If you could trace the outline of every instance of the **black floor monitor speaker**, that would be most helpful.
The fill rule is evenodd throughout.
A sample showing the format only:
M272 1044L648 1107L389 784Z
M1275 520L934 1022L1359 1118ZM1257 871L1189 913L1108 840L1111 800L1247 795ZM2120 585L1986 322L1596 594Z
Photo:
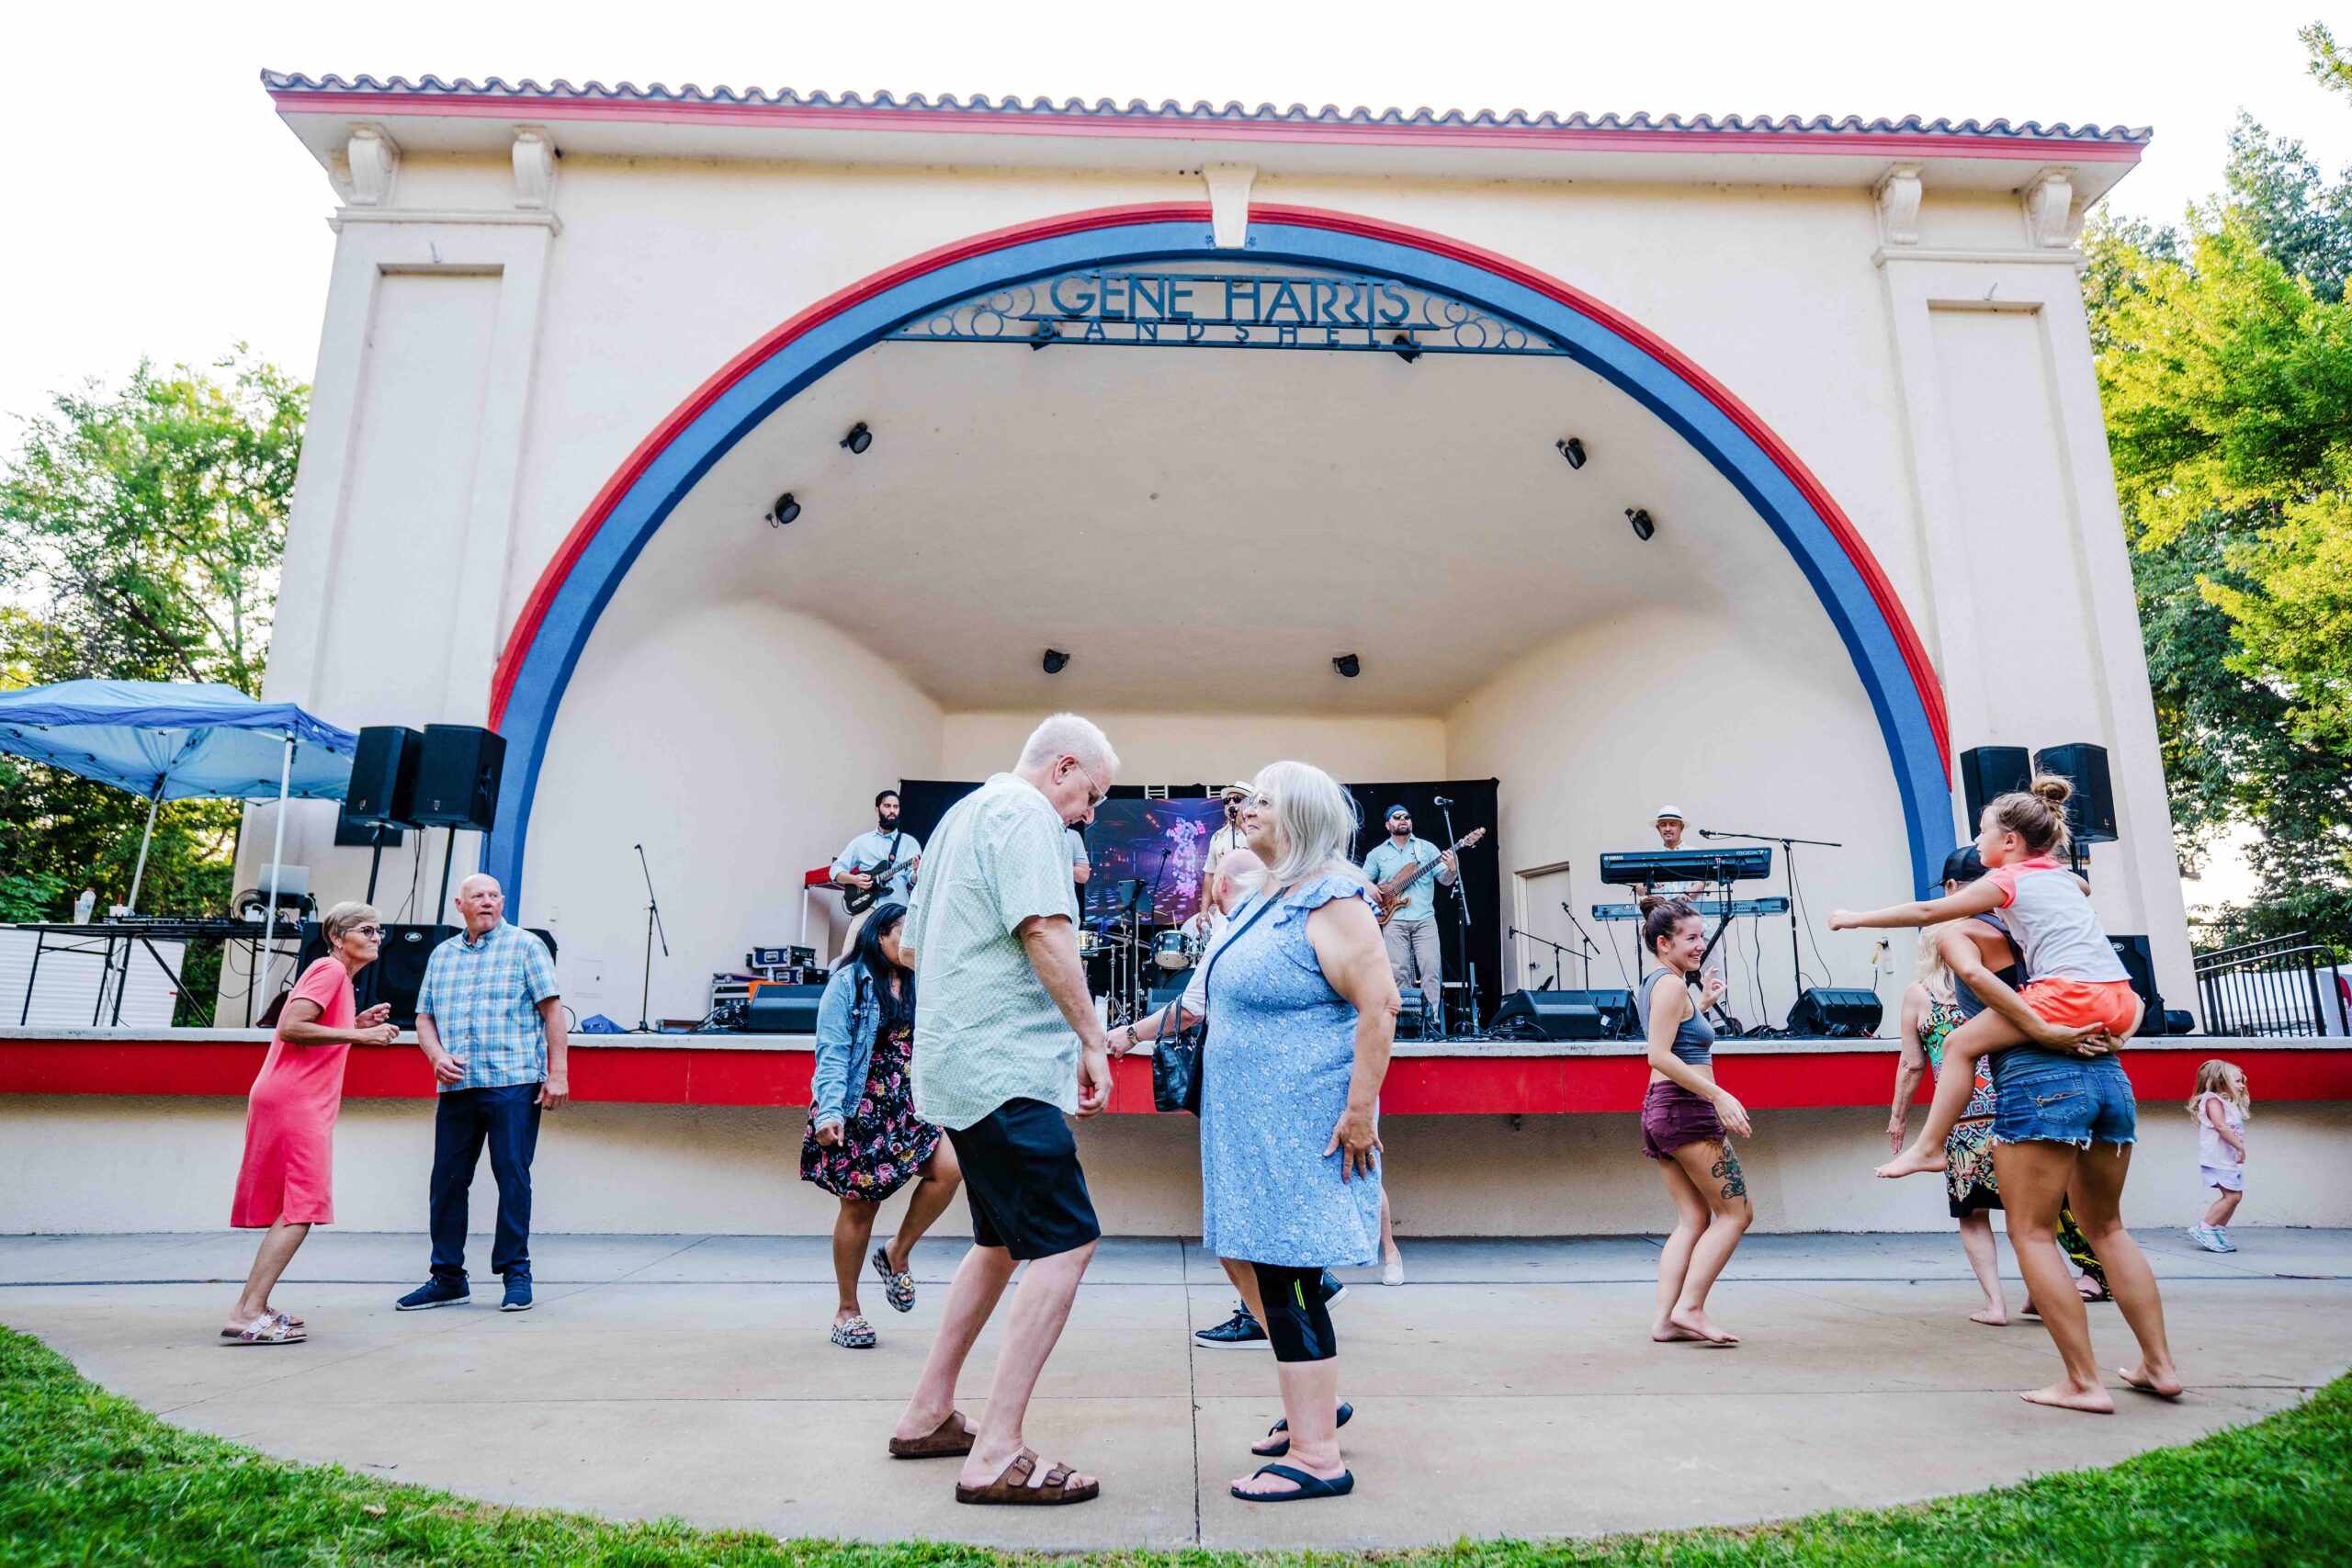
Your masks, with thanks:
M375 726L359 730L349 786L339 826L401 828L413 825L407 813L411 809L424 739L417 731L401 726ZM371 840L364 837L356 840L364 845Z
M1800 995L1786 1021L1788 1034L1804 1037L1849 1038L1871 1036L1883 1017L1883 1005L1877 994L1871 989L1846 987L1811 987Z
M2076 743L2041 750L2035 757L2039 771L2066 778L2075 790L2065 807L2070 832L2077 842L2116 841L2118 830L2107 749L2093 743Z
M1592 993L1521 990L1503 998L1491 1021L1497 1029L1514 1021L1535 1028L1548 1041L1572 1041L1600 1040L1605 1036L1602 1010L1581 998Z
M2109 940L2120 961L2123 964L2134 990L2143 1002L2143 1015L2137 1033L2142 1036L2163 1035L2167 1032L2166 1013L2155 986L2152 948L2148 935L2109 935Z
M1633 991L1622 988L1574 989L1544 993L1566 998L1570 1002L1591 1006L1600 1013L1604 1038L1627 1037L1638 1032L1638 1025L1633 1004Z
M1973 836L1986 803L2001 795L2027 789L2033 771L2031 753L2023 747L1988 746L1971 749L1961 753L1961 773L1967 809L1966 836Z
M756 987L746 1009L745 1032L751 1033L814 1033L824 986L787 986L764 984Z
M498 732L469 726L431 725L424 729L409 820L416 824L490 832L496 814L505 741Z

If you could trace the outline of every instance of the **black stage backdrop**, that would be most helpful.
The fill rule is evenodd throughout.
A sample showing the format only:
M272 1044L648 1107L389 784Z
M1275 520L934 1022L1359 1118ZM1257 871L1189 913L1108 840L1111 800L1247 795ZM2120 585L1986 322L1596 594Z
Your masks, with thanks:
M1465 944L1461 907L1451 891L1442 889L1438 908L1447 979L1466 980L1465 967L1475 969L1481 1021L1491 1019L1504 975L1496 779L1349 784L1363 824L1351 852L1359 863L1385 836L1381 814L1393 804L1403 804L1413 813L1416 834L1442 847L1478 828L1487 829L1487 838L1459 856L1471 923ZM901 823L908 831L927 843L949 807L978 785L974 782L907 779L900 782ZM1146 799L1145 786L1119 784L1110 792L1113 799ZM1201 798L1206 786L1170 784L1166 791L1172 797ZM1435 805L1440 795L1453 802L1448 808ZM1445 832L1450 811L1453 835Z

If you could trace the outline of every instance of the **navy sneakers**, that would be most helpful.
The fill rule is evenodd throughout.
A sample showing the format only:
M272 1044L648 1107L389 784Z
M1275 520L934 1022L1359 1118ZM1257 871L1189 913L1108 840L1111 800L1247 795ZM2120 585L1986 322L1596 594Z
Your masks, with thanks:
M1268 1348L1271 1345L1266 1331L1246 1306L1237 1304L1234 1314L1223 1324L1195 1332L1195 1341L1204 1348Z
M453 1280L435 1276L415 1290L398 1299L395 1303L396 1310L404 1312L429 1309L467 1303L470 1300L469 1287L463 1277Z
M527 1274L511 1273L505 1277L504 1292L500 1310L503 1312L521 1312L530 1310L533 1304L532 1281Z

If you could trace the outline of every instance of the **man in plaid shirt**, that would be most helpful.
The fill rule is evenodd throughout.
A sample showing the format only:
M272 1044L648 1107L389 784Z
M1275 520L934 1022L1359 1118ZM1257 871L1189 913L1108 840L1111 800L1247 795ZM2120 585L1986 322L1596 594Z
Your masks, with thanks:
M477 874L461 882L454 904L465 925L462 936L434 948L418 997L417 1036L436 1079L435 1149L430 1186L431 1279L395 1303L398 1310L410 1311L465 1303L470 1297L463 1259L470 1185L486 1143L500 1197L491 1267L505 1280L502 1311L526 1311L532 1305L528 1235L531 1200L530 1171L542 1110L559 1107L568 1099L567 1036L552 959L538 937L503 921L503 894L495 878Z

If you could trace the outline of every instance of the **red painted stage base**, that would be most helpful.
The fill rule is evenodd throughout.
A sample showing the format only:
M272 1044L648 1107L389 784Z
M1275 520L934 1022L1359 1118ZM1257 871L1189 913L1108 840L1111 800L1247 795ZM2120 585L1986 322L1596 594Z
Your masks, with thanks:
M1385 1114L1539 1114L1638 1111L1648 1076L1645 1058L1634 1054L1553 1055L1498 1055L1472 1056L1396 1056L1382 1096ZM814 1060L810 1047L795 1043L772 1048L616 1043L582 1037L569 1051L572 1097L582 1102L712 1106L798 1107L807 1105ZM243 1096L267 1051L266 1040L0 1039L0 1094ZM2267 1100L2352 1100L2352 1049L2272 1042L2170 1039L2134 1045L2122 1058L2143 1101L2187 1100L2199 1063L2220 1055L2244 1066ZM1883 1105L1892 1092L1894 1046L1856 1049L1850 1043L1779 1042L1761 1051L1720 1046L1715 1065L1720 1080L1752 1110ZM360 1099L425 1099L434 1094L431 1074L413 1044L352 1048L345 1094ZM1152 1113L1149 1062L1138 1056L1114 1062L1114 1113Z

